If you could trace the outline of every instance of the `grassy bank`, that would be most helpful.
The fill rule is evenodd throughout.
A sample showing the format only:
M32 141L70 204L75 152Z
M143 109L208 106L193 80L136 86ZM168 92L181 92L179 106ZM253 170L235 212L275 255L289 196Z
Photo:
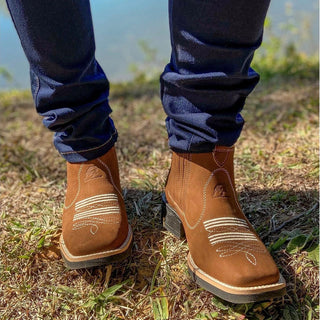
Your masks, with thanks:
M245 212L267 245L288 283L287 294L280 300L239 306L226 303L196 286L188 276L186 262L187 244L178 240L163 230L160 223L161 194L170 163L170 153L167 148L164 114L158 96L158 86L153 82L137 84L112 85L111 103L114 110L113 117L120 134L117 146L123 187L129 218L135 234L133 256L121 264L88 270L69 271L63 266L58 247L65 185L65 163L52 147L52 134L44 128L34 110L29 93L14 91L0 93L0 245L0 319L240 319L318 319L319 280L318 275L318 84L316 71L303 76L279 74L260 84L250 97L243 114L247 122L236 149L236 177L240 200Z

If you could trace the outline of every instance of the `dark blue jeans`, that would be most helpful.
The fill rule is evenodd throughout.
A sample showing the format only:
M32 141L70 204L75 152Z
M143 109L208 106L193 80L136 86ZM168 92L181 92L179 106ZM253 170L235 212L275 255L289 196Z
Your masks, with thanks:
M171 59L161 76L161 98L167 117L166 121L170 147L174 150L182 152L209 152L217 145L232 146L239 137L244 121L240 114L248 94L253 90L259 79L258 75L250 66L254 52L261 45L264 21L270 0L169 0L169 12L172 52ZM81 162L101 156L113 146L117 138L117 132L110 116L111 110L108 100L109 92L109 83L103 71L95 58L95 44L89 0L6 0L24 50L30 64L31 88L37 111L43 118L44 125L55 132L54 144L61 155L69 162Z

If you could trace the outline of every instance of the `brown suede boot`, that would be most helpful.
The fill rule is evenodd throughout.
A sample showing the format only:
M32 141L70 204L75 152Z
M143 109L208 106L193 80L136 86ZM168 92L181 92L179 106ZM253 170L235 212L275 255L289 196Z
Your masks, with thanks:
M268 251L243 213L239 205L234 185L233 161L234 147L225 147L217 146L213 152L196 154L187 153L183 154L173 152L171 168L165 190L166 202L166 210L164 220L164 227L182 239L185 233L189 246L188 263L189 270L194 279L198 284L214 294L228 301L235 303L245 303L263 300L283 295L285 291L285 282Z
M67 190L63 215L62 232L60 239L60 245L62 256L67 267L74 269L97 266L119 261L124 259L130 254L132 245L132 230L128 224L126 212L120 184L117 157L114 147L104 155L94 160L81 163L67 163Z

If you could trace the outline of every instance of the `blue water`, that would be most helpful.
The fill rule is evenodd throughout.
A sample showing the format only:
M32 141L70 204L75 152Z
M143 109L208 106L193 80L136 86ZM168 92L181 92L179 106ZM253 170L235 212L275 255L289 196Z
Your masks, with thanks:
M167 10L167 1L153 0L95 0L91 2L97 48L96 55L98 60L104 69L108 77L112 82L132 79L132 73L129 69L129 64L142 62L144 58L138 44L139 40L145 40L149 45L157 50L158 60L164 63L169 59L170 49ZM310 54L317 52L318 48L318 22L317 18L318 4L317 0L273 0L268 14L271 19L274 33L288 40L290 38L297 43L298 47ZM29 88L29 82L28 65L9 15L3 8L4 0L0 0L1 9L0 16L0 66L4 67L13 75L13 81L9 83L0 78L0 89L15 88ZM294 30L288 37L288 31L280 26L291 24ZM265 40L269 36L266 31Z

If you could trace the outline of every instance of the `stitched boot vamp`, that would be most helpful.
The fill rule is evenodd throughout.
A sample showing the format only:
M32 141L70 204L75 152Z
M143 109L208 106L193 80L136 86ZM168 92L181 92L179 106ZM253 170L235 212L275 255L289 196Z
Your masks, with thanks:
M193 232L187 231L186 232L190 253L197 266L206 273L216 279L230 285L240 287L248 287L276 283L279 279L279 272L272 258L262 242L258 238L255 233L251 231L245 219L239 218L232 214L226 215L228 211L232 213L231 206L228 199L215 199L210 202L217 209L216 214L205 213L202 223Z
M122 196L119 179L115 153L112 149L109 155L94 160L79 164L68 164L68 184L63 217L62 240L68 255L76 257L83 257L101 252L106 253L111 253L116 250L127 240L129 228L124 203Z
M121 214L124 210L124 206L122 198L118 196L117 192L110 183L103 178L98 178L93 181L86 181L82 178L81 189L81 196L79 195L71 206L66 206L63 218L63 236L65 243L69 250L74 255L82 255L101 251L114 249L120 246L125 239L128 232L128 228L125 215ZM84 166L83 171L92 168L95 166ZM81 198L84 200L79 200Z
M189 247L189 266L192 261L193 268L206 275L230 286L241 287L253 287L278 283L280 275L277 267L268 251L260 240L252 226L243 213L238 202L234 185L233 162L233 148L223 147L218 147L212 153L200 154L185 154L173 153L171 168L165 192L169 206L174 210L179 217L183 225Z

